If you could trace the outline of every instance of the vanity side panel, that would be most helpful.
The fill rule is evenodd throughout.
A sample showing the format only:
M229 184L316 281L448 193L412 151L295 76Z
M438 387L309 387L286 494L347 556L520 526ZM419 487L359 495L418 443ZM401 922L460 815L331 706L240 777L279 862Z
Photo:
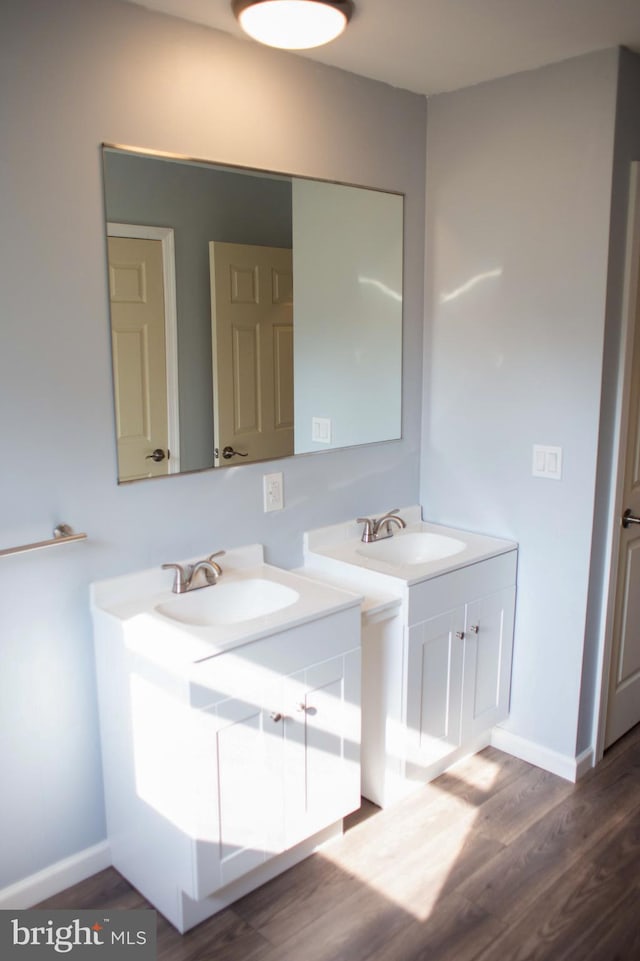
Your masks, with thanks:
M403 714L404 640L403 619L396 609L385 619L372 619L363 614L362 627L362 795L383 808L406 793L403 774L405 747Z
M132 704L131 683L133 659L128 656L120 630L114 628L113 619L94 611L94 640L100 720L103 773L108 835L113 865L176 926L180 925L179 891L181 887L192 890L189 843L185 835L141 797L137 784L135 719ZM154 717L145 718L148 732L154 732ZM165 755L165 764L170 764L171 759Z

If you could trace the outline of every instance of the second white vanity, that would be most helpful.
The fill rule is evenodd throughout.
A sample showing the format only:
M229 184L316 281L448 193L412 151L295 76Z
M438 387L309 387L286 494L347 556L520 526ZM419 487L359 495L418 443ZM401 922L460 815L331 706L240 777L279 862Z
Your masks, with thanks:
M508 716L516 587L517 545L513 542L422 522L419 506L398 511L406 526L386 538L363 544L363 523L351 522L308 532L305 536L305 572L364 595L362 615L362 794L383 807L442 772L463 755L478 751L490 743L491 729Z

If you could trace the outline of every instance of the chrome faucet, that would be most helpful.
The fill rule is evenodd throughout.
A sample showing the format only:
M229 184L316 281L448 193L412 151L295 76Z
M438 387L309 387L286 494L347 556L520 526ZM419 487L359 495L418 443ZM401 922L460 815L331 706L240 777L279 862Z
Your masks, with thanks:
M225 554L225 551L219 551L212 554L206 559L200 560L192 564L167 563L162 565L162 569L175 569L175 577L172 589L174 593L180 594L210 586L215 585L223 572L221 566L213 559Z
M393 535L392 525L395 524L400 529L407 527L404 521L398 514L399 509L395 508L377 519L361 517L357 519L357 523L362 523L364 526L361 539L363 543L370 543L378 540L387 538Z

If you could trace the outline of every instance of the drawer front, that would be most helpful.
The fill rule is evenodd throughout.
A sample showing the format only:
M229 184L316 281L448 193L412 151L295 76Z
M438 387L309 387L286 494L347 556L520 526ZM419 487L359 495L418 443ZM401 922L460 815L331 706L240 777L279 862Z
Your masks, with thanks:
M244 645L194 666L190 688L190 702L193 707L206 708L229 698L246 696L252 691L258 692L271 682L275 675L290 675L302 670L308 665L335 657L360 647L360 633L361 619L359 606L326 616L272 636Z
M412 586L409 591L409 602L408 621L410 625L419 623L441 612L454 609L474 599L516 584L517 551L514 550L442 575Z

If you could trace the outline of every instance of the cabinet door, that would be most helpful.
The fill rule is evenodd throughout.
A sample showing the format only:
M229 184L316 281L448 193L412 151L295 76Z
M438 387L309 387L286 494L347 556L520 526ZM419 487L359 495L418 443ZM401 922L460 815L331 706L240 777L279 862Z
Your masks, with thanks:
M218 706L219 724L216 737L219 803L219 848L221 885L229 883L284 849L283 810L283 742L284 720L280 713L281 692L279 684L259 705L235 699Z
M302 672L288 679L286 701L288 705L284 728L285 734L285 787L284 798L286 847L291 846L340 819L360 805L359 743L360 739L359 679L360 652L356 651L308 667Z
M509 704L515 597L515 588L508 588L469 603L466 608L464 684L463 705L463 739L471 738L489 729L508 716Z
M461 744L461 713L464 610L454 610L425 621L410 628L408 634L406 702L408 765L427 766L455 750Z

